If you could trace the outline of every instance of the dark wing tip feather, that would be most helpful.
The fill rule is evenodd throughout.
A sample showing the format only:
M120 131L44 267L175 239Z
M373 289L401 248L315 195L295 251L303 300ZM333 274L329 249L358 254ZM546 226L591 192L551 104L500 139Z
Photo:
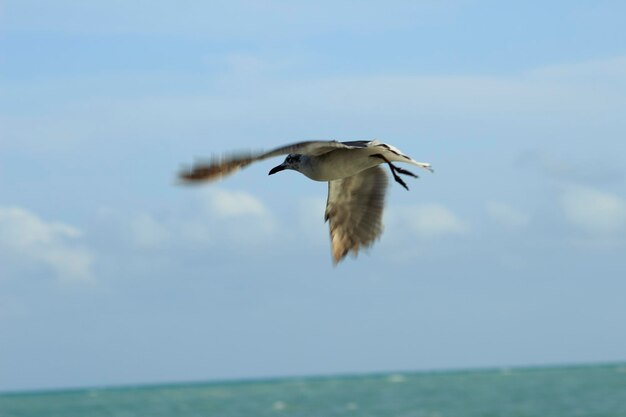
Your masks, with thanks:
M255 160L252 152L244 153L234 154L221 157L215 156L208 160L196 162L192 167L182 169L178 175L178 179L184 183L193 183L203 181L211 181L220 179L248 165Z
M215 179L222 176L221 174L223 170L218 166L212 165L196 164L190 168L186 168L182 170L178 173L178 178L181 182L186 183L193 183L203 181L209 181Z

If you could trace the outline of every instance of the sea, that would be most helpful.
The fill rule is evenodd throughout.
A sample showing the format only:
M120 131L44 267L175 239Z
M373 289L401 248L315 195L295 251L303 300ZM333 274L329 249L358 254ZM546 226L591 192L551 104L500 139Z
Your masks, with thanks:
M314 377L160 385L133 386L28 392L0 393L0 417L203 417L208 416L231 417L332 417L336 416L417 417L576 417L626 417L626 364L494 369L464 371L402 372L344 376Z

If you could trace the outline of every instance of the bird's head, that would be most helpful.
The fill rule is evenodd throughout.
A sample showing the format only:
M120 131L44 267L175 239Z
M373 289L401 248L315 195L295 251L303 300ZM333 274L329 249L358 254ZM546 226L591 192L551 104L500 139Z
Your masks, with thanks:
M288 169L294 170L298 171L301 163L301 159L302 155L298 154L289 154L285 159L283 163L275 167L270 170L268 175L272 175L278 172Z

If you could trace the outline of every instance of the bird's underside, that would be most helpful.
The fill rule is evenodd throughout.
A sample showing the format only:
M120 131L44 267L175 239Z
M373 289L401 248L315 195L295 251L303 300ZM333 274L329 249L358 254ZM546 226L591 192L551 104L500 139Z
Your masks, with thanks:
M325 218L329 223L333 259L335 264L342 260L351 251L355 256L361 247L369 247L382 233L382 215L388 180L384 171L378 164L388 164L394 180L408 190L407 185L398 174L418 177L411 172L397 166L392 162L405 162L432 171L429 164L415 161L390 145L374 141L354 141L348 142L326 141L307 141L284 146L268 152L246 152L216 156L209 160L197 163L189 169L183 170L178 177L186 183L193 183L220 179L254 162L282 155L305 155L312 160L325 160L325 155L337 150L360 150L354 154L361 158L373 158L377 160L365 165L371 166L352 175L328 181L328 195ZM270 173L285 169L295 169L310 177L301 167L284 167L287 161L282 165L273 169Z

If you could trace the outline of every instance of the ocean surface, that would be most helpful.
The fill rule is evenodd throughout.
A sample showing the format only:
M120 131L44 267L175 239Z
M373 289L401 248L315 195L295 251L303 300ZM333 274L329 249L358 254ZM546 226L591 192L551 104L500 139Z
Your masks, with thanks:
M572 417L577 416L626 417L626 364L614 365L465 371L458 372L402 373L333 377L296 378L230 382L221 382L37 392L0 394L0 417L97 417L102 416L137 417L193 417L209 416L232 417L295 416L323 417L346 416L433 417L489 416L496 417Z

